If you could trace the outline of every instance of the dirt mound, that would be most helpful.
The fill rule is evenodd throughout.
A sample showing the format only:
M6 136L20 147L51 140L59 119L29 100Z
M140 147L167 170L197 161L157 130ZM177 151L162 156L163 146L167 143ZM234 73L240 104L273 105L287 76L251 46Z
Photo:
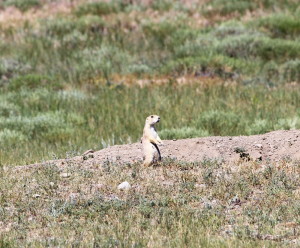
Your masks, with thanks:
M164 140L164 145L160 146L161 152L163 158L170 158L188 162L199 161L206 159L221 159L229 162L241 159L257 161L271 161L276 162L282 160L300 160L300 130L280 130L267 133L262 135L226 137L219 137L221 136L176 140ZM82 163L82 165L101 164L107 162L120 163L127 163L138 162L142 160L142 152L140 143L113 146L97 151L87 151L84 155L75 157L68 160L59 160L51 161L52 163L63 164L68 161L69 162Z

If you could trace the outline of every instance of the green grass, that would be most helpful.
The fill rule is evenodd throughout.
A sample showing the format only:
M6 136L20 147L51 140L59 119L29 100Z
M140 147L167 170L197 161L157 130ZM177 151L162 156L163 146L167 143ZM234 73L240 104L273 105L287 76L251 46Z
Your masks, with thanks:
M161 136L165 139L173 139L202 136L217 135L245 135L262 133L278 129L287 129L300 128L300 95L295 88L279 87L269 88L251 83L246 86L207 86L187 85L179 87L174 84L159 86L153 86L142 88L136 86L128 87L120 85L100 86L90 90L52 90L46 87L38 88L11 90L1 94L0 112L4 117L0 117L1 157L1 164L17 164L33 162L51 158L53 153L60 157L65 157L67 151L81 152L90 148L98 149L112 145L138 141L141 135L145 117L156 112L161 116L162 121L158 128L162 131Z
M4 1L0 3L0 7L4 7L13 6L24 12L32 8L40 7L42 4L42 0L2 0Z
M217 135L252 135L280 129L300 129L300 59L299 5L297 0L230 1L222 0L198 1L81 1L72 1L72 7L63 6L71 11L60 13L56 5L47 0L5 0L0 3L0 7L5 15L13 5L25 15L14 14L14 18L0 22L0 217L0 247L277 247L296 247L299 239L299 162L286 160L263 164L252 162L227 163L209 160L192 163L166 160L158 167L144 168L139 164L116 165L108 161L88 168L80 164L67 163L59 168L53 164L16 171L15 166L59 158L70 158L92 148L96 150L116 144L126 144L139 141L146 115L160 114L162 122L157 126L162 139L177 139ZM125 193L117 190L117 185L126 179L135 187ZM61 177L62 172L69 173L70 177Z
M171 76L194 75L207 75L219 77L223 79L234 78L240 82L247 80L254 75L264 79L268 76L268 72L262 69L272 61L276 63L278 76L272 80L280 84L284 81L286 64L300 57L298 11L292 11L293 1L286 1L287 10L281 13L270 13L265 17L258 18L246 22L235 18L220 23L213 20L210 25L195 27L196 23L190 16L196 9L177 8L178 2L170 7L169 2L165 1L158 5L146 6L123 4L119 1L97 2L85 3L74 8L71 14L57 18L36 20L39 24L27 22L24 26L0 27L5 37L1 44L3 54L0 58L0 85L8 83L13 77L29 74L38 74L44 77L52 78L60 84L82 85L95 80L101 79L107 82L113 80L114 75L134 76L139 78L163 75ZM148 15L144 12L151 9L153 11L160 10L163 17L157 20L152 14ZM258 2L238 1L240 3L248 3L244 6L252 5L260 6ZM274 3L265 0L262 5L267 9ZM238 7L239 6L229 1L227 5ZM174 12L173 16L167 15L170 10ZM284 1L280 1L278 7L284 5ZM213 0L217 6L222 6ZM128 14L134 12L133 16Z

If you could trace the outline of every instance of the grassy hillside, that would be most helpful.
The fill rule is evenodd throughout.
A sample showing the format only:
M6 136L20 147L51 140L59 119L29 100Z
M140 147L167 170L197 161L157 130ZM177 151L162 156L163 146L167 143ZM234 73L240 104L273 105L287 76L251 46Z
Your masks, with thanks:
M46 166L17 170L15 166L55 158L69 158L91 148L100 149L111 145L135 142L140 139L145 118L150 114L159 114L162 120L158 127L162 139L174 139L218 135L252 135L279 129L300 129L300 9L298 0L204 0L179 1L129 0L92 1L78 0L2 0L0 5L0 247L246 247L294 247L299 244L299 162L285 159L277 163L243 162L229 163L207 160L190 163L165 160L159 167L143 168L139 163L117 166L109 161L105 164L89 168L67 162L62 168L50 163ZM134 186L129 192L121 192L115 187L125 179Z

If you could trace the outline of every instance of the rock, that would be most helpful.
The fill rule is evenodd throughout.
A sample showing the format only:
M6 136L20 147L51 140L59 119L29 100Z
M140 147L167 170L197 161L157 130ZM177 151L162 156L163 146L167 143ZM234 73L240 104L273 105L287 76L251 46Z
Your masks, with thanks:
M206 189L207 188L205 184L195 184L195 187L201 189Z
M90 149L91 150L88 150L82 154L83 160L86 160L90 158L94 158L93 152L94 154L94 150Z
M42 196L39 194L35 194L34 193L33 198L38 198Z
M49 185L52 189L53 188L55 184L54 182L50 182Z
M122 183L118 185L118 189L121 190L128 190L132 187L131 186L127 181L126 181L122 182Z
M261 151L253 150L255 151L251 151L250 154L250 156L253 161L262 161L262 156Z
M234 197L229 201L230 205L241 205L241 202L239 197L237 196Z
M75 204L79 201L80 197L80 194L78 193L70 193L69 196L69 200L71 204Z
M71 176L71 174L69 173L62 173L59 175L63 178L67 178Z
M84 155L83 158L83 160L88 160L90 158L94 158L94 155L92 154L87 154L89 155Z
M101 189L105 188L105 185L100 183L96 184L94 184L94 187L97 189Z
M202 198L202 203L204 208L208 209L212 209L215 208L220 205L218 201L219 200L213 199L214 200L209 200L206 198Z
M261 149L262 149L263 145L262 147L262 144L255 144L254 147Z
M234 235L234 226L232 225L225 225L223 228L222 234L231 236Z

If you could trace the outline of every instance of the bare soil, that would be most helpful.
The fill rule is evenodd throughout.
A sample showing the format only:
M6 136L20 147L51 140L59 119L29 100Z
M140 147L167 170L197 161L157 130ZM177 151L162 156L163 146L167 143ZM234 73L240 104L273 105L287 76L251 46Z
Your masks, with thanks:
M277 162L283 160L300 160L300 130L279 130L260 135L247 136L223 137L218 136L177 140L164 140L164 145L159 146L163 159L169 158L181 161L192 162L201 161L204 159L219 159L228 162L233 162L238 160L270 162ZM87 151L81 156L77 156L70 159L64 159L49 161L58 165L62 165L67 162L81 163L83 167L93 164L101 164L108 161L114 163L121 164L138 162L142 162L142 156L141 143L132 143L134 144L112 146L98 151ZM36 166L36 165L27 165L27 167Z

